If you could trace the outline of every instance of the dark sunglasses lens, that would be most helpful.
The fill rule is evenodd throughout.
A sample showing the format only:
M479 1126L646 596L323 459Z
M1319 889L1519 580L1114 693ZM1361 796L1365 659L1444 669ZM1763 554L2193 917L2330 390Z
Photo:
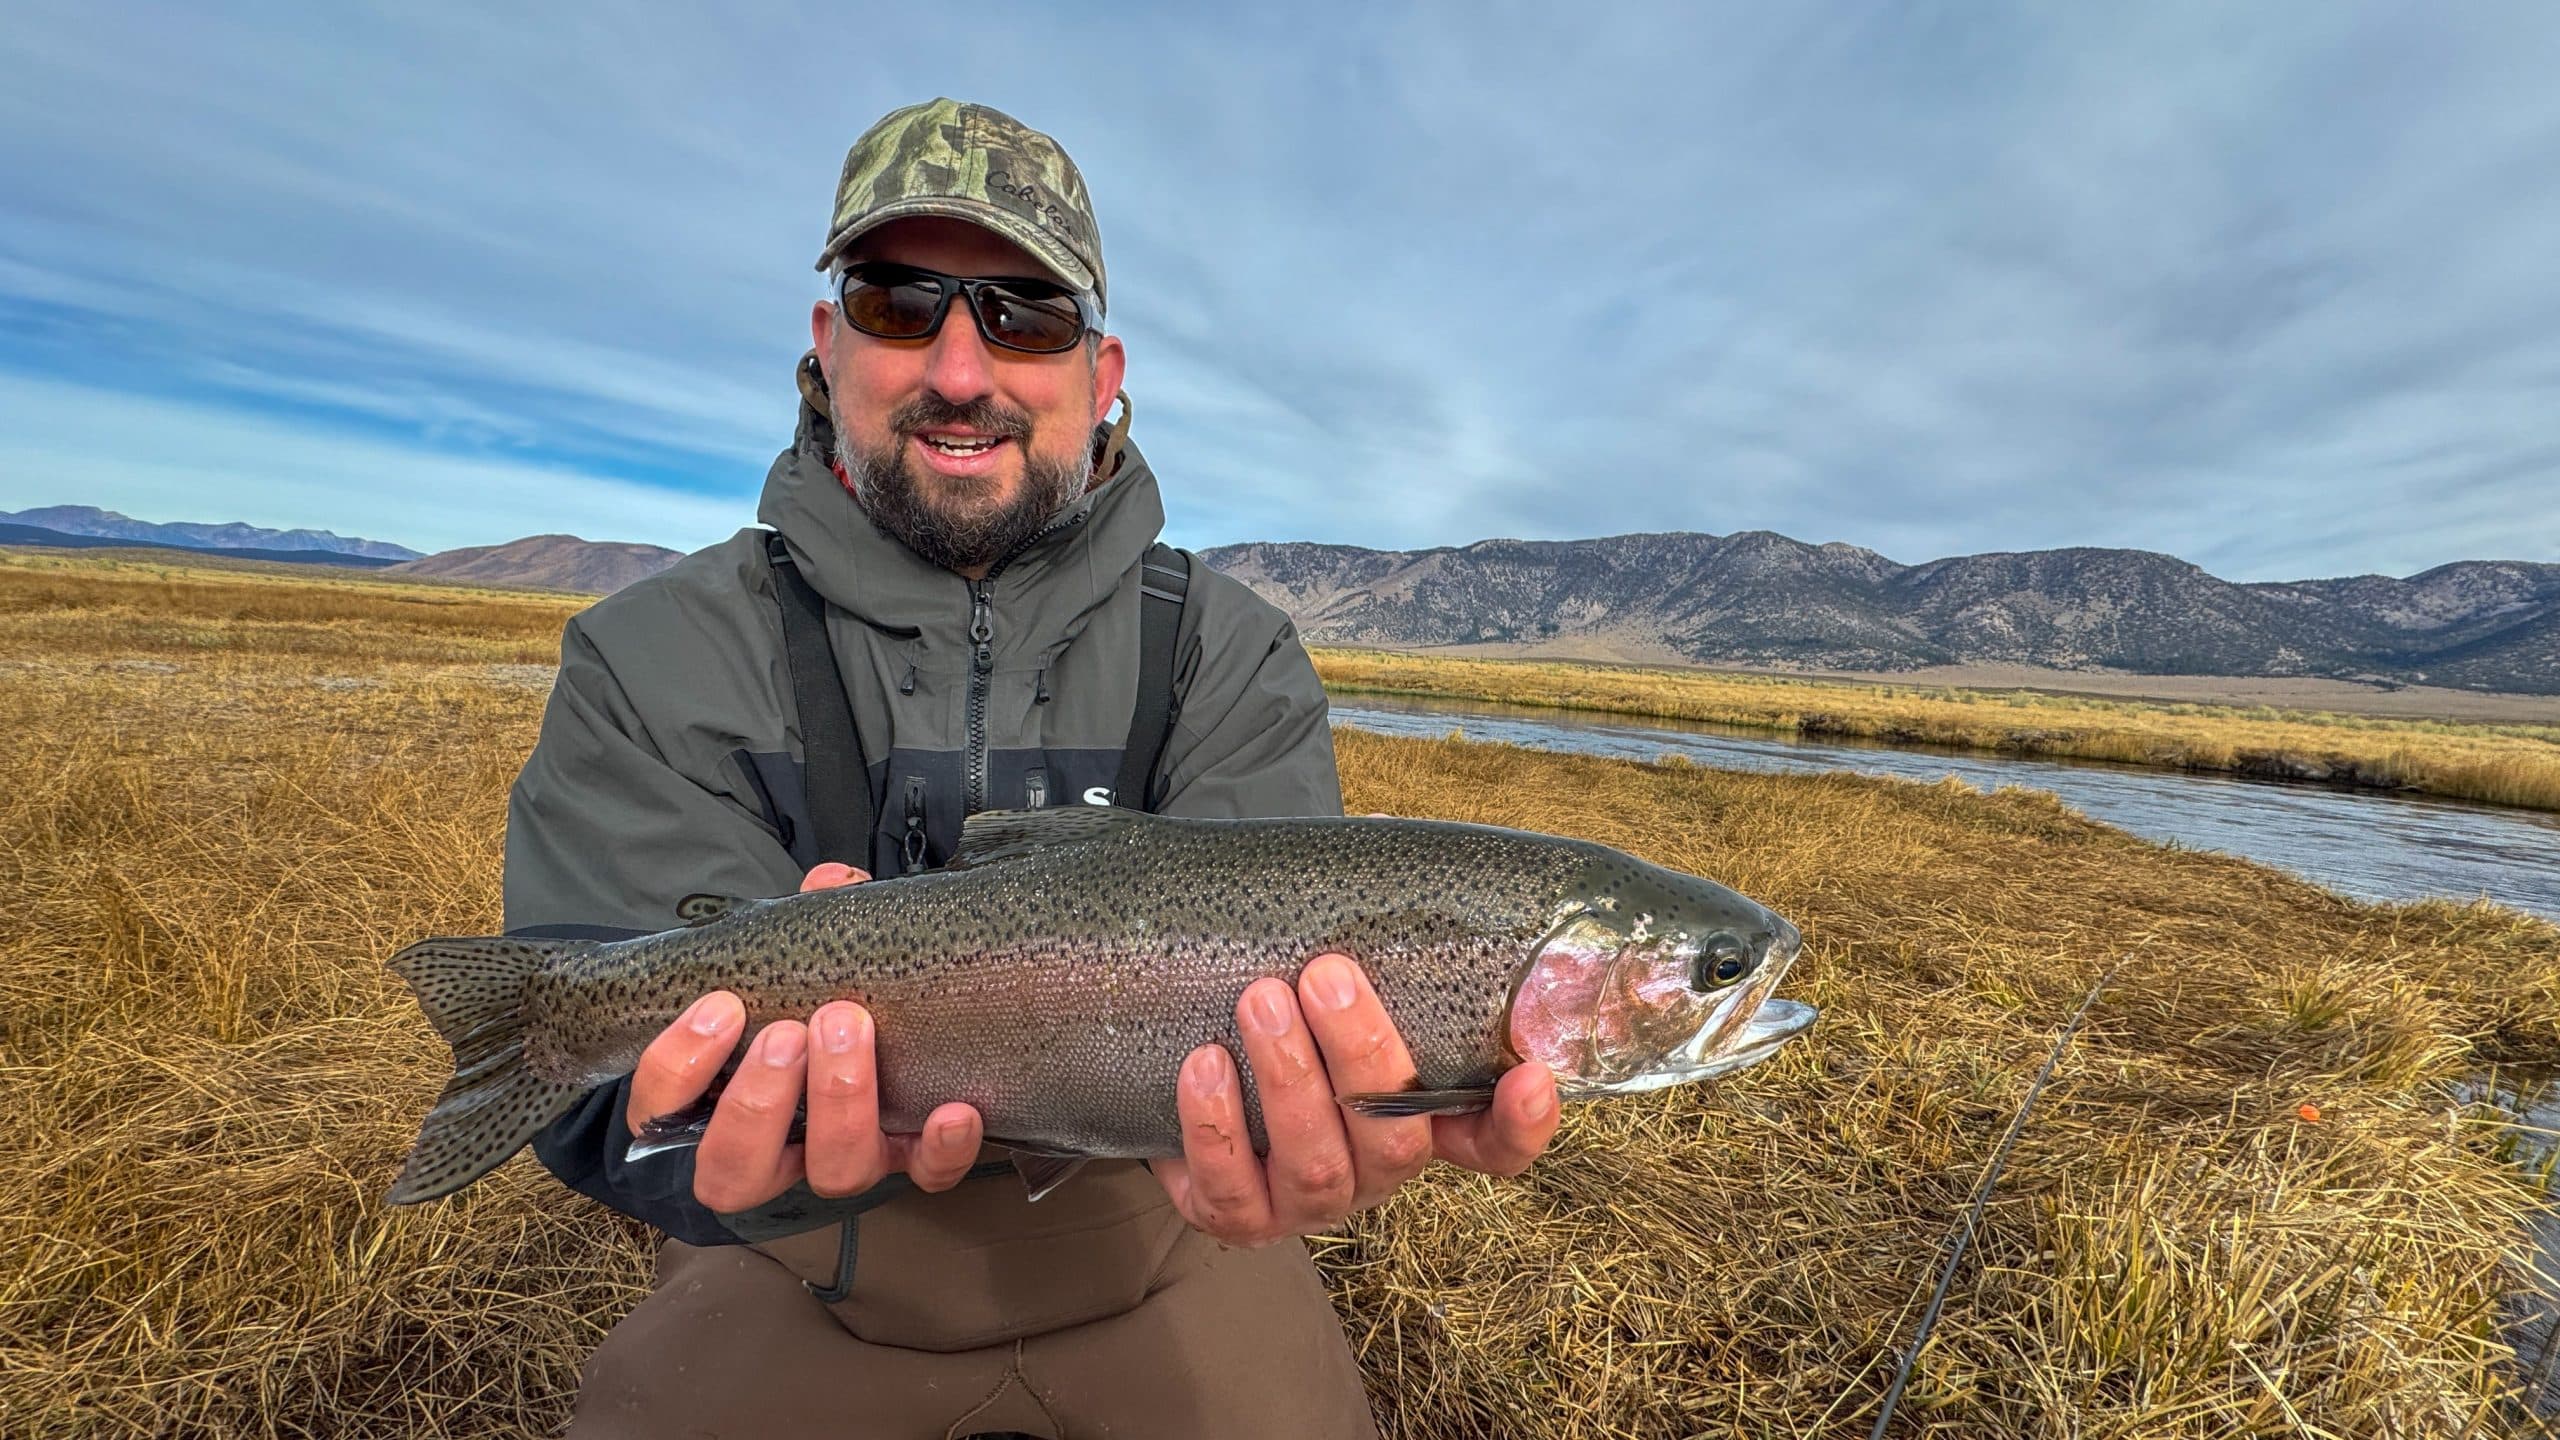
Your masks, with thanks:
M849 274L842 292L842 309L848 320L862 331L886 338L918 338L933 331L941 291L933 283L910 276L857 272Z
M1001 346L1037 353L1055 353L1072 347L1082 336L1083 323L1071 297L1039 297L1016 293L997 287L982 287L975 298L988 337Z

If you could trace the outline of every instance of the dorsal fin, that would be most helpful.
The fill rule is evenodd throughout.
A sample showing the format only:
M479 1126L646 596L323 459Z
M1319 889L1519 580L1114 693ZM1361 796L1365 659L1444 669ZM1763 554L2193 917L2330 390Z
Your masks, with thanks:
M1053 846L1077 843L1128 831L1129 827L1160 823L1156 817L1118 806L1064 805L1040 809L983 812L966 818L951 869L979 866L1019 857Z

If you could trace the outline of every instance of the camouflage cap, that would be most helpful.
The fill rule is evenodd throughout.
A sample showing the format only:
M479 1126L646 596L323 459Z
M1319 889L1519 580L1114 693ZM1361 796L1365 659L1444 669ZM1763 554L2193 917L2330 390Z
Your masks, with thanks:
M942 98L890 112L855 141L844 161L830 233L816 266L825 271L859 235L890 220L917 215L948 216L982 226L1027 250L1070 286L1104 300L1104 272L1098 231L1082 176L1062 148L1051 138L992 108Z

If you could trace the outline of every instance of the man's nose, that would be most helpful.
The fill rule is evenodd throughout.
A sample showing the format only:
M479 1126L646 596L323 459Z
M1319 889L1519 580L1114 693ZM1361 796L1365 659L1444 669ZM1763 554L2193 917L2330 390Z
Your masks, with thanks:
M965 298L957 299L928 349L925 384L948 401L964 404L987 397L993 393L993 362Z

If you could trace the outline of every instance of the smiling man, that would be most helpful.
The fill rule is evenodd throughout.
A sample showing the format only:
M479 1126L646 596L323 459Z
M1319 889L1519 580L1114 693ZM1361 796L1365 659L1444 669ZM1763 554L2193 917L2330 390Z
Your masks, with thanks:
M891 113L851 148L819 267L830 277L799 369L799 433L771 470L753 528L599 604L571 622L542 734L512 794L506 857L507 924L519 933L613 936L667 928L688 894L762 895L909 873L947 860L969 813L1090 802L1207 818L1340 813L1323 691L1284 616L1237 584L1156 541L1163 515L1155 478L1127 437L1123 344L1104 332L1105 268L1082 177L1054 141L989 108L941 100ZM598 1090L536 1142L542 1160L574 1188L666 1231L657 1290L599 1347L582 1380L573 1436L1336 1436L1374 1433L1357 1368L1300 1239L1381 1201L1437 1157L1496 1174L1525 1169L1553 1135L1557 1096L1543 1067L1515 1069L1481 1117L1375 1120L1347 1116L1334 1096L1410 1085L1411 1059L1355 962L1312 955L1296 987L1265 979L1238 997L1239 1054L1208 1044L1189 1057L1177 1090L1186 1154L1152 1164L1092 1162L1038 1202L959 1096L907 1136L880 1125L871 1016L843 1001L756 1032L694 1146L630 1158L633 1129L696 1104L748 1034L738 996L707 994L650 1046L632 1077ZM1272 1137L1267 1158L1245 1144L1245 1066Z

